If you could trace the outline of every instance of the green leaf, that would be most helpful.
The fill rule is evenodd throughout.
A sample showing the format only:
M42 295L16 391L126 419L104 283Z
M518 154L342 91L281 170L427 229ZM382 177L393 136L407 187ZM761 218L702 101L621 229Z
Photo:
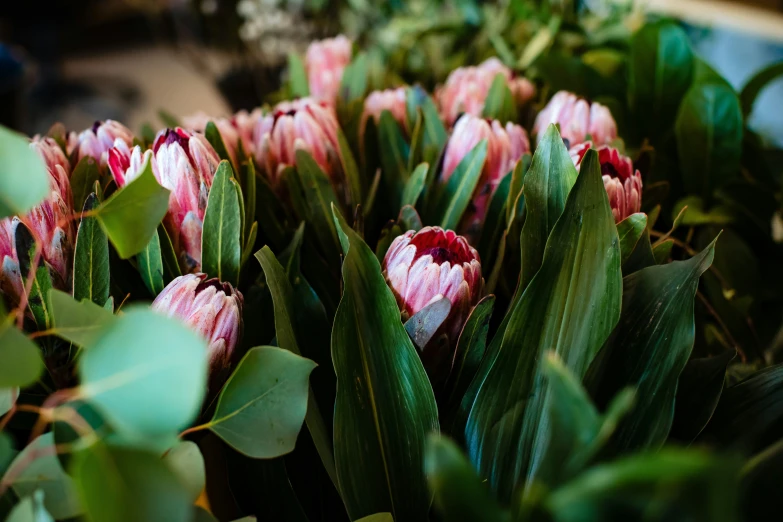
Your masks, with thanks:
M340 89L340 96L343 101L348 102L363 98L367 88L367 74L368 66L366 53L362 52L357 55L348 66L344 69Z
M727 225L736 221L737 217L736 212L731 207L720 204L715 205L708 209L705 206L704 200L700 196L692 195L684 198L676 202L673 209L673 216L678 216L680 224L687 226L696 226L708 224L721 225Z
M490 491L476 474L470 463L455 444L446 438L433 434L427 438L425 454L425 471L430 489L434 496L435 505L443 520L451 522L469 522L473 521L492 522L505 522L508 518L492 496Z
M413 171L410 177L404 186L401 204L403 206L409 205L414 207L423 191L427 176L429 167L428 163L420 163Z
M342 130L338 127L338 141L340 152L340 159L343 170L348 186L350 197L348 201L350 208L354 208L363 203L363 194L364 190L361 176L351 149L345 136Z
M30 146L27 138L0 125L0 163L3 169L0 179L0 219L16 215L23 215L39 203L50 193L50 178L45 165L41 158Z
M752 76L745 84L740 93L740 97L743 114L746 118L751 114L754 104L759 94L772 82L783 75L783 62L776 62L765 67Z
M89 195L93 192L94 184L100 180L100 173L99 166L95 159L90 156L84 156L75 167L70 177L70 181L73 197L73 204L75 209L84 208L87 210L94 208L94 204L87 208L85 204Z
M222 136L213 121L208 121L204 131L204 136L217 153L221 161L227 161L231 164L234 160L228 152Z
M241 191L245 197L244 206L244 224L243 237L245 241L245 250L253 246L250 238L253 228L256 227L256 234L258 225L255 220L255 215L257 207L257 177L253 160L249 159L240 166L241 176Z
M680 168L682 172L684 188L690 194L700 195L706 199L710 198L714 189L735 177L739 177L744 125L739 99L730 87L719 84L696 84L686 94L681 103L675 126Z
M378 126L378 147L384 179L390 191L387 195L393 207L398 206L397 202L401 201L402 194L409 177L407 165L410 152L409 146L397 122L388 110L384 110L381 114Z
M513 173L508 173L503 178L495 190L491 197L488 209L483 223L481 229L481 233L477 249L481 260L487 262L494 257L506 226L506 210Z
M407 169L409 172L413 172L416 166L421 163L424 151L424 125L423 116L421 110L417 109L416 112L416 117L412 125L412 129L410 132L410 153L409 153Z
M423 142L424 150L434 150L435 157L444 147L448 138L448 132L440 118L436 105L429 94L419 85L407 88L406 98L407 112L407 121L412 122L416 121L416 114L419 108L422 112L424 125L424 133ZM434 164L432 160L427 158L425 153L424 161Z
M42 256L35 268L35 275L28 296L27 305L39 330L48 330L51 326L52 320L50 306L47 298L49 289L53 286L52 278L53 272ZM30 231L23 223L19 222L15 227L15 245L19 263L19 270L25 284L27 283L35 255L36 246L35 241Z
M206 273L211 277L216 277L223 282L229 282L237 287L239 276L241 257L241 215L236 181L232 178L233 174L230 164L224 160L219 165L209 192L208 202L204 218L202 237L202 271Z
M77 455L71 468L88 519L94 521L135 522L141 521L156 522L190 522L192 510L191 491L159 455L136 449L107 446L99 442Z
M660 265L665 263L669 260L674 241L671 239L657 243L653 248L653 254L656 264Z
M164 268L165 283L167 283L182 274L181 267L180 269L177 253L175 251L169 235L163 224L158 226L157 231L161 252L161 256Z
M22 332L16 328L14 316L6 316L0 323L0 388L26 387L36 382L44 369L44 363L38 346Z
M338 245L337 236L331 216L331 204L337 204L337 199L328 177L313 159L311 155L303 150L296 150L296 156L297 174L301 181L307 208L306 220L312 227L322 247L324 254L330 257L335 253Z
M80 395L94 404L118 432L155 438L169 436L190 424L199 412L205 392L208 362L206 341L196 332L178 321L144 308L131 307L104 327L93 343L83 352L78 369L81 384Z
M86 299L77 301L67 294L52 288L49 292L49 298L52 308L54 334L59 336L79 346L90 346L97 342L107 326L115 320L115 316L109 311Z
M644 232L647 226L647 215L643 213L636 213L629 216L616 225L620 242L621 258L621 264L624 265L631 255Z
M190 494L191 500L195 502L205 487L206 482L205 467L204 460L198 445L191 441L183 440L167 452L163 457L163 461L179 478Z
M167 211L170 192L159 185L153 174L150 161L146 161L140 175L114 194L95 209L95 215L122 259L127 259L144 249Z
M4 482L10 485L18 496L23 497L31 495L37 490L42 490L44 494L44 505L49 513L56 519L65 519L78 516L84 512L73 481L62 469L57 457L53 434L49 432L38 437L31 443L18 455L9 468L4 478Z
M255 216L258 221L263 237L267 239L271 245L281 247L285 244L287 232L285 218L287 210L281 203L279 197L266 179L260 175L256 177L257 198L255 210ZM291 176L283 174L282 179L290 179ZM288 172L294 172L294 168L289 168Z
M208 424L210 429L239 452L254 458L273 458L292 452L307 411L309 374L316 366L314 362L283 349L266 346L249 349L222 390L214 415Z
M153 297L158 295L164 289L165 285L163 277L163 262L161 252L161 245L157 231L155 231L150 241L145 249L136 256L139 272L145 285Z
M694 72L693 55L687 34L679 27L672 23L664 21L645 25L631 38L629 64L629 95L632 107L636 114L638 123L648 135L654 137L670 128L671 122L684 95L690 86Z
M341 494L350 517L354 520L377 512L392 512L396 519L415 522L427 520L430 502L423 473L425 435L439 429L436 403L429 380L417 353L400 320L400 313L393 295L382 275L380 265L372 251L334 210L335 221L338 226L345 256L343 267L343 296L336 313L332 335L332 356L338 382L334 421L335 457Z
M288 54L288 71L289 83L292 97L297 98L305 97L309 96L309 87L307 73L303 62L300 56L294 52Z
M649 226L643 232L635 247L622 266L623 274L627 275L656 264L649 235Z
M445 297L441 297L424 307L418 312L405 322L404 326L414 345L422 353L428 344L434 337L441 326L448 316L451 310L451 303L449 299Z
M14 405L19 395L19 388L15 387L7 388L9 387L0 388L0 416L1 416L8 412ZM1 477L5 470L4 466L6 463L2 460L5 456L3 443L4 445L5 442L1 434L0 437L0 475Z
M694 341L694 298L699 278L712 262L714 251L714 242L700 254L686 261L676 261L669 264L645 268L623 278L623 307L620 321L585 378L586 386L601 408L620 390L628 386L635 387L642 406L635 408L621 423L612 444L619 451L625 451L660 447L668 435L672 422L677 381L690 356Z
M485 118L497 120L504 124L509 121L517 121L517 107L512 93L508 86L508 83L504 74L498 73L495 77L487 94L484 104L482 116Z
M443 186L442 190L437 199L431 219L444 229L457 229L464 213L473 197L474 192L479 182L487 154L487 140L483 139L468 153L462 159Z
M546 481L556 470L541 467L543 454L553 435L549 423L543 422L551 399L548 383L542 378L538 362L546 350L553 350L577 378L581 378L619 319L622 290L621 283L619 241L601 176L597 153L589 150L582 163L580 174L547 243L540 269L511 310L494 363L479 390L469 416L466 431L466 441L472 462L497 492L501 501L509 501L517 485L535 479ZM528 180L535 171L532 165Z
M76 300L89 299L101 306L105 303L109 296L110 279L109 250L107 237L95 217L82 217L77 234L74 254L73 283L73 295ZM89 212L99 205L97 197L94 193L89 193L84 204L84 211Z
M158 116L164 125L165 126L172 129L181 126L181 122L176 116L169 112L164 109L158 109Z
M356 522L395 522L391 514L392 513L378 513L376 514L370 515L357 520Z
M24 498L15 506L6 519L6 522L54 522L54 520L46 510L43 504L44 494L42 491L35 491L32 497L29 496Z

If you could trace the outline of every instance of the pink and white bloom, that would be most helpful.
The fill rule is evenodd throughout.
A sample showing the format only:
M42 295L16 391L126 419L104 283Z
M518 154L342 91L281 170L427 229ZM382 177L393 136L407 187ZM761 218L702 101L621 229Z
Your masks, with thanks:
M253 135L256 163L263 169L273 185L277 184L281 173L286 167L295 165L295 152L300 149L308 152L325 173L333 179L341 173L341 165L339 153L338 130L337 118L333 108L324 102L318 102L310 98L303 98L298 100L281 102L257 122Z
M334 104L339 92L344 70L351 60L352 54L352 41L343 35L339 35L335 37L312 42L308 47L305 60L305 66L308 78L309 89L311 97Z
M235 164L238 160L238 155L240 144L245 155L252 157L254 150L252 135L255 124L262 116L260 108L250 112L243 110L238 112L230 118L224 117L211 117L202 111L182 119L183 127L189 130L203 134L209 121L214 123L220 134L229 155Z
M548 126L555 123L560 125L560 135L571 145L584 142L589 138L597 145L608 145L617 138L617 126L608 108L596 102L591 103L586 100L566 91L558 91L537 117L534 126L534 132L539 140Z
M486 120L466 113L457 122L447 144L443 162L443 167L441 179L443 183L447 181L464 157L483 139L487 140L487 153L481 177L473 195L472 209L467 212L466 224L483 221L491 196L505 175L512 170L524 154L530 151L529 141L525 130L519 125L509 122L504 127L498 120Z
M442 118L450 127L464 113L476 116L482 115L486 99L493 81L498 74L503 75L512 94L519 105L523 105L535 95L535 87L530 81L523 77L515 77L512 71L496 58L492 57L486 60L477 66L459 67L450 73L445 83L435 91L435 96Z
M30 147L38 153L43 160L50 172L54 172L59 165L68 177L71 175L71 168L70 163L65 153L58 143L52 137L42 137L36 134L31 141Z
M243 295L229 283L222 283L217 278L208 279L206 274L198 273L179 276L170 282L151 304L152 309L169 317L175 317L181 320L207 340L211 371L218 371L229 366L242 333L242 319Z
M615 221L618 223L632 214L639 212L641 208L642 184L641 174L638 170L634 170L632 160L612 147L605 145L596 148L598 155L604 184ZM589 141L574 146L569 151L575 166L579 169L585 154L594 145Z
M103 166L107 165L108 159L108 151L116 145L119 140L130 148L133 144L134 135L125 125L113 120L96 121L91 128L85 130L78 134L71 133L68 138L68 155L76 153L76 162L86 156L91 156Z
M156 137L151 151L142 151L138 145L131 150L120 144L110 152L109 166L116 183L121 187L133 180L141 173L141 168L147 160L151 161L153 173L160 184L171 191L168 211L164 223L171 237L175 249L180 255L181 264L189 270L198 270L201 263L201 238L203 221L210 187L220 161L218 155L203 135L177 128L163 130Z
M377 90L370 93L364 101L364 108L361 127L363 128L368 118L372 117L376 124L379 123L381 115L384 110L388 110L394 118L403 129L408 129L407 116L406 91L405 87L400 87L392 89Z

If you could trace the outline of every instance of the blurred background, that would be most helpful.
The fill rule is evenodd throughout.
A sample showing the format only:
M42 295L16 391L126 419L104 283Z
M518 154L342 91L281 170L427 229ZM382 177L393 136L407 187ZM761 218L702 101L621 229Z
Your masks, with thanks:
M251 108L279 96L289 53L304 51L309 40L343 32L365 48L385 77L377 83L398 83L417 79L430 87L442 80L451 68L495 55L520 69L535 68L536 47L552 46L552 32L569 30L558 14L569 9L580 16L616 19L614 34L588 35L592 38L616 39L619 46L642 21L643 15L673 17L683 21L699 54L739 89L752 74L765 65L783 59L783 0L750 0L730 2L703 0L528 0L486 2L469 0L110 0L43 0L20 2L4 1L0 7L0 122L30 134L45 132L57 120L70 129L84 129L97 119L119 119L136 131L145 123L160 127L159 109L180 117L200 111L219 116L241 108ZM778 109L783 105L783 81L775 82L761 95L750 126L782 146L783 122ZM566 39L558 46L581 45Z

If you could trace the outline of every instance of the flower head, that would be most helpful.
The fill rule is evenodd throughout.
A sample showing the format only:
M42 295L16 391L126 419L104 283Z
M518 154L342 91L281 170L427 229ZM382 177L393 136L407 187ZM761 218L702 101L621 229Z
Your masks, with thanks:
M342 34L335 37L312 42L308 47L306 54L305 66L308 78L310 96L316 99L325 101L331 104L336 100L339 90L344 70L351 60L352 50L352 42Z
M200 334L209 344L210 369L215 371L225 368L230 364L242 330L242 317L243 295L228 283L223 283L216 279L208 279L204 273L181 275L170 282L152 303L151 308L170 317L177 317Z
M280 103L269 113L257 121L253 136L255 147L256 162L263 168L272 183L276 185L280 174L286 167L295 165L295 152L300 149L307 151L326 174L332 177L341 171L340 163L337 119L333 109L327 104L308 98L304 98L293 101Z
M584 142L590 137L596 145L607 145L617 138L617 129L616 124L608 108L596 102L591 103L567 91L558 91L539 114L534 125L534 133L541 137L549 124L556 123L560 125L560 134L570 145Z
M91 156L102 165L106 165L108 161L108 151L115 146L117 141L123 142L129 147L133 145L133 133L125 125L113 120L96 121L91 128L85 130L78 134L70 133L68 140L68 153L76 153L76 161L85 156Z
M469 214L469 221L483 221L490 198L504 176L513 169L524 153L530 150L528 138L524 129L519 125L509 122L504 126L497 120L486 120L465 113L457 122L447 144L443 162L442 181L446 182L466 155L483 139L487 140L487 154L481 176L472 198L473 210Z
M535 95L535 87L530 81L523 77L514 77L512 71L495 57L486 60L477 66L460 67L451 72L444 85L436 90L435 96L440 109L441 116L448 125L453 125L463 112L477 117L482 114L487 96L493 81L498 74L503 75L517 103L524 104Z
M261 118L260 108L249 113L244 110L238 112L230 118L224 117L213 118L202 111L182 119L183 125L186 129L203 134L209 121L213 121L220 134L229 155L233 161L237 163L240 144L245 154L252 156L253 152L253 145L252 134L256 121Z
M71 175L71 168L70 163L65 153L58 143L52 137L42 137L36 134L31 141L30 147L38 153L43 160L50 172L55 172L56 166L60 166L68 177Z
M630 158L621 154L617 149L604 145L596 148L598 155L604 184L615 221L617 223L634 213L639 212L641 208L642 182L640 171L634 169ZM585 154L594 145L589 141L574 146L569 151L575 166L579 169Z
M379 123L381 115L384 110L388 110L394 118L403 129L407 129L407 118L406 89L402 87L391 89L372 91L364 101L364 109L362 117L362 128L369 117L373 118L376 124Z

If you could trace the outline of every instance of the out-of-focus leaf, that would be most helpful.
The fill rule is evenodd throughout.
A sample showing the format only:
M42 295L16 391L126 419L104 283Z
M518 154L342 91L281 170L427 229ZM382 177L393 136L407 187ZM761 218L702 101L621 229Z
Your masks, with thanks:
M620 242L621 256L621 264L623 264L629 259L631 254L636 247L647 226L647 215L643 213L636 213L629 216L617 225L618 234Z
M239 201L238 185L234 179L231 167L228 161L223 160L218 167L210 191L204 218L202 237L202 271L206 273L211 277L217 277L220 281L229 282L236 286L238 282L241 260L241 213Z
M84 208L90 211L94 205L87 208L85 204L88 197L93 191L94 184L100 179L100 173L98 164L94 158L90 156L84 156L75 167L70 178L70 182L72 190L74 209Z
M498 73L494 79L487 94L484 105L482 117L497 120L504 124L509 121L516 121L517 117L517 110L515 101L512 93L508 86L508 82L504 74Z
M403 191L401 204L404 206L409 205L415 207L416 204L424 188L429 167L428 163L420 163L413 171L409 179L405 184Z
M145 285L150 292L152 296L156 296L162 291L165 286L163 275L163 262L161 254L161 245L158 234L156 230L146 248L136 256L139 272Z
M429 380L414 347L400 321L398 306L381 273L380 266L374 254L335 211L335 217L345 255L343 266L343 296L335 317L332 335L332 355L338 383L335 411L335 457L341 493L350 517L356 519L380 512L392 512L397 520L424 521L428 519L430 500L423 472L425 437L438 429L437 407Z
M656 264L660 265L666 263L670 257L671 252L674 245L674 241L672 239L668 239L658 243L653 247L653 255Z
M408 121L412 122L416 120L416 111L421 108L424 124L424 144L425 156L424 160L433 163L427 156L426 150L434 150L436 156L444 146L448 137L448 132L439 116L437 108L433 100L421 86L415 86L407 89L406 98Z
M288 75L291 92L291 96L295 98L300 98L309 96L309 87L307 73L303 62L301 58L297 53L291 52L288 56Z
M783 62L776 62L762 69L752 76L745 84L740 93L740 99L744 116L747 118L751 113L755 102L758 96L768 84L783 75Z
M180 442L172 448L163 456L163 460L177 475L190 493L192 501L196 500L204 488L206 481L204 460L198 446L192 441L185 440Z
M6 522L54 522L54 520L46 510L43 503L44 495L43 491L35 491L32 496L25 497L15 506L6 519Z
M208 121L204 131L204 136L212 146L220 159L221 160L227 161L233 164L234 159L229 154L222 135L213 121Z
M783 477L783 439L746 461L741 474L741 500L744 520L763 520L778 511L777 505L779 486Z
M22 332L16 328L14 316L6 316L0 322L0 388L11 388L18 387L23 388L36 382L44 368L44 363L38 346Z
M414 345L421 353L427 345L433 338L451 310L451 303L448 298L443 297L427 305L405 322L405 329L410 337Z
M15 387L4 387L0 389L0 416L1 416L8 412L14 405L19 395L19 388ZM5 442L2 436L0 436L0 477L4 472L6 462L3 461L4 456L6 455L4 446Z
M473 197L474 192L478 184L485 162L488 144L487 140L483 139L469 152L465 155L449 177L439 194L430 220L445 229L457 229L464 213Z
M104 333L104 328L116 318L111 312L86 299L78 301L67 294L52 288L49 292L49 300L51 304L53 319L53 333L79 346L89 346L98 341L99 337Z
M16 215L23 215L39 203L49 194L50 186L50 177L43 161L40 157L30 146L27 138L10 130L4 126L0 126L0 162L4 171L0 177L0 219Z
M370 515L357 520L356 522L395 522L391 514L392 513L378 513L376 514Z
M89 299L101 307L109 297L110 275L108 238L94 217L83 217L79 225L76 240L74 255L73 280L73 295L76 300ZM84 210L89 211L95 208L98 204L97 196L93 193L89 193L84 204Z
M736 213L729 207L719 204L709 209L705 209L704 200L698 196L689 196L676 202L673 208L673 217L678 216L681 224L688 226L696 226L708 224L725 225L733 223L736 219Z
M159 109L157 112L159 118L164 125L169 128L173 128L181 126L180 120L174 115L167 111L163 109Z
M340 89L340 95L342 100L349 102L362 98L367 90L367 73L368 65L366 52L358 54L346 68L343 73Z

